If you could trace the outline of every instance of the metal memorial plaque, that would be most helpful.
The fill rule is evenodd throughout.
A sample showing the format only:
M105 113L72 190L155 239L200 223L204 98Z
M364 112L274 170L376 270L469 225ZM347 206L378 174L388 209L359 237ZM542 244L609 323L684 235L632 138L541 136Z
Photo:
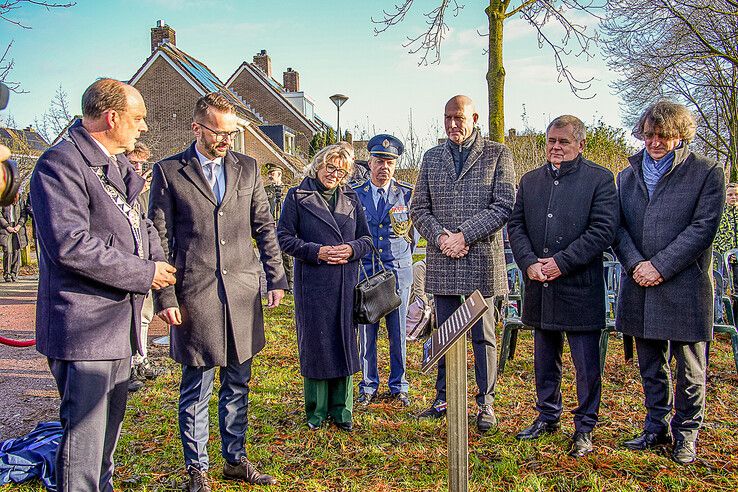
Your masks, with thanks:
M424 344L424 353L421 368L421 373L428 373L434 366L437 361L447 352L454 342L464 335L483 315L489 308L486 302L480 292L477 290L465 299L465 302L436 330L434 330L431 336Z

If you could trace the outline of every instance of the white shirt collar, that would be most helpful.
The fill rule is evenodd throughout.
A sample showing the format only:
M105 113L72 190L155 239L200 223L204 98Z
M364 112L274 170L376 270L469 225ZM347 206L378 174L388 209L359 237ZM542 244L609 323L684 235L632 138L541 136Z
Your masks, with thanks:
M102 143L101 143L91 135L90 136L94 143L103 151L103 153L108 157L114 157L103 145Z
M223 157L218 157L214 159L210 159L198 151L196 144L195 147L196 154L200 163L203 167L207 166L210 162L213 162L216 166L218 165L222 165L222 163Z

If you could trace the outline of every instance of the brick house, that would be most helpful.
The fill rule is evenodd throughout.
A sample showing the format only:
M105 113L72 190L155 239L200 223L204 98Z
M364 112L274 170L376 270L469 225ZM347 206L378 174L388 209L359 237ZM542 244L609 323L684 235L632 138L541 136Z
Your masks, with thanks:
M258 126L268 123L265 119L238 95L233 92L204 64L176 46L176 32L169 26L158 20L157 26L151 29L151 54L128 82L141 92L148 110L147 123L150 129L141 139L152 149L152 160L158 160L181 151L193 141L191 126L193 109L198 98L210 92L219 92L229 99L236 109L242 133L234 140L232 148L255 158L261 167L268 163L280 164L285 170L285 179L301 173L304 163L296 156L291 154L284 141L276 142ZM289 133L287 128L282 130L281 135Z
M300 77L298 72L290 68L283 72L282 84L273 78L271 59L265 49L253 56L253 63L243 62L226 82L226 86L239 96L269 124L279 123L285 125L294 133L296 153L302 156L307 154L312 137L318 132L327 130L328 126L315 112L313 100L300 89Z
M45 140L42 135L35 131L33 127L29 126L23 129L5 128L7 127L0 128L0 143L8 147L11 152L11 159L17 160L20 177L23 183L29 178L38 159L45 150L49 148L49 144Z

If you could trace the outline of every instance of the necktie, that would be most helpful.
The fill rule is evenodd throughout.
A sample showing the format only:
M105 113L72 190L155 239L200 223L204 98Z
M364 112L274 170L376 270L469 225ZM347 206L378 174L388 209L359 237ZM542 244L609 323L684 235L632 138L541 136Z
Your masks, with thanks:
M377 210L380 214L383 213L384 209L386 205L385 195L385 191L382 187L377 190L378 191L379 197L377 204Z
M219 185L217 177L217 169L219 165L212 161L208 163L208 167L210 176L209 179L210 185L217 202L219 204L221 200Z

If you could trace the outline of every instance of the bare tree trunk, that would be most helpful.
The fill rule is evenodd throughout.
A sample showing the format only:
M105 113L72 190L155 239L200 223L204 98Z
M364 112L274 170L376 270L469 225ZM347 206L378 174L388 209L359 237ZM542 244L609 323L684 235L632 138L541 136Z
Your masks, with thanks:
M505 134L504 115L504 95L505 73L503 62L503 25L507 2L499 0L490 0L490 4L485 10L489 23L488 51L489 59L486 77L488 88L489 122L489 136L492 141L504 143Z

